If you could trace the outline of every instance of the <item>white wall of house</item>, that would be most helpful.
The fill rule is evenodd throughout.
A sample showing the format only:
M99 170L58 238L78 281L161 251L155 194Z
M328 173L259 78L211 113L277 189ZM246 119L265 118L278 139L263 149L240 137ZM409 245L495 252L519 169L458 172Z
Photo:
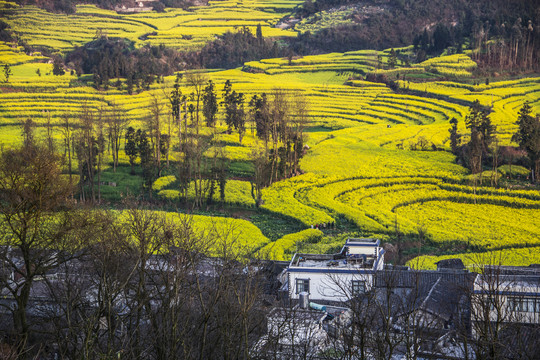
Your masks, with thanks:
M507 280L502 281L496 277L488 278L483 278L482 275L478 275L474 284L474 294L471 301L473 315L472 317L473 321L486 321L483 317L485 308L489 306L489 320L494 323L525 323L540 324L540 285L532 285L526 282Z
M351 298L353 289L353 281L363 281L367 291L373 286L373 275L371 271L362 272L362 270L351 269L339 272L330 272L331 270L324 268L316 269L320 271L316 272L311 267L309 272L305 272L295 269L289 269L288 275L289 287L289 298L294 299L299 299L299 292L297 286L297 279L309 280L309 300L345 301Z
M348 247L348 254L352 254L351 255L355 254L372 256L376 256L379 251L380 247L376 246L366 246L347 244L349 245L345 245Z

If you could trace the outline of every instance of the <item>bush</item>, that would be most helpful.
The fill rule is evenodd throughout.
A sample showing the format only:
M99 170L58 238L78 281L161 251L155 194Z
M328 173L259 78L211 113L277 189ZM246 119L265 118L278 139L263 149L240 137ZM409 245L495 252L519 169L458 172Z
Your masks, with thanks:
M308 229L295 233L286 235L274 242L270 243L260 250L260 254L264 257L275 260L285 261L290 259L291 255L295 253L299 244L308 242L312 243L320 241L324 235L322 231L315 229Z
M156 180L155 181L152 186L153 191L159 191L163 189L171 184L176 181L176 177L174 175L170 175L170 176L161 177Z

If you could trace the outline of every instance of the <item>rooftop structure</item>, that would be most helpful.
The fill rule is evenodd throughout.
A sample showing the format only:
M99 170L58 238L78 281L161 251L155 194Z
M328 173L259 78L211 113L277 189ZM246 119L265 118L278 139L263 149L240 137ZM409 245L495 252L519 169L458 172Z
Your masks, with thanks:
M309 293L310 299L330 301L345 301L350 298L366 291L372 286L374 271L384 269L384 251L380 246L380 240L368 238L369 239L348 238L340 253L332 254L305 254L299 253L295 254L285 272L287 276L284 280L283 290L287 290L289 299L298 299L298 294L304 291Z
M383 257L384 251L380 246L380 241L375 239L359 239L349 238L339 254L308 254L296 253L293 257L289 265L290 270L297 268L337 269L346 270L375 270L383 268Z

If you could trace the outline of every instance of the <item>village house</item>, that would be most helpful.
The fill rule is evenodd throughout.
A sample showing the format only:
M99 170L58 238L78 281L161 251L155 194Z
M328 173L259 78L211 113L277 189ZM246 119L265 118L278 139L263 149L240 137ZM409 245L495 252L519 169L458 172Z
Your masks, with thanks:
M130 13L145 12L152 11L153 5L154 0L131 0L129 1L125 1L118 5L116 5L114 10L119 13Z
M489 320L493 323L509 323L540 324L540 267L534 266L525 267L503 266L485 266L483 273L477 275L474 282L474 292L473 303L474 319L482 319L480 313L484 304L489 306L490 310L489 315Z
M298 299L300 293L307 292L310 299L317 301L327 301L342 302L347 300L351 297L367 292L373 285L373 278L375 271L384 269L384 251L380 245L380 240L374 239L362 239L348 238L340 253L334 254L306 254L298 253L294 255L288 267L284 272L282 290L287 293L289 299Z

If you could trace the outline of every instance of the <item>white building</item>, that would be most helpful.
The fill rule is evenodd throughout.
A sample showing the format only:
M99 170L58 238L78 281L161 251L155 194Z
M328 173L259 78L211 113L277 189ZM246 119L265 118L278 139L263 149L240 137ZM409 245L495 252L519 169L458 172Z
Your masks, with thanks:
M472 303L472 322L490 322L499 326L504 326L508 324L540 324L540 268L534 267L490 266L486 266L483 273L477 275L474 284ZM489 319L485 318L488 313ZM489 313L485 311L489 308Z
M295 254L285 272L286 276L284 288L288 290L289 299L298 299L301 292L308 292L310 300L345 301L356 295L363 293L373 287L373 280L375 271L384 269L384 251L380 246L380 241L376 239L359 239L349 238L339 254Z

